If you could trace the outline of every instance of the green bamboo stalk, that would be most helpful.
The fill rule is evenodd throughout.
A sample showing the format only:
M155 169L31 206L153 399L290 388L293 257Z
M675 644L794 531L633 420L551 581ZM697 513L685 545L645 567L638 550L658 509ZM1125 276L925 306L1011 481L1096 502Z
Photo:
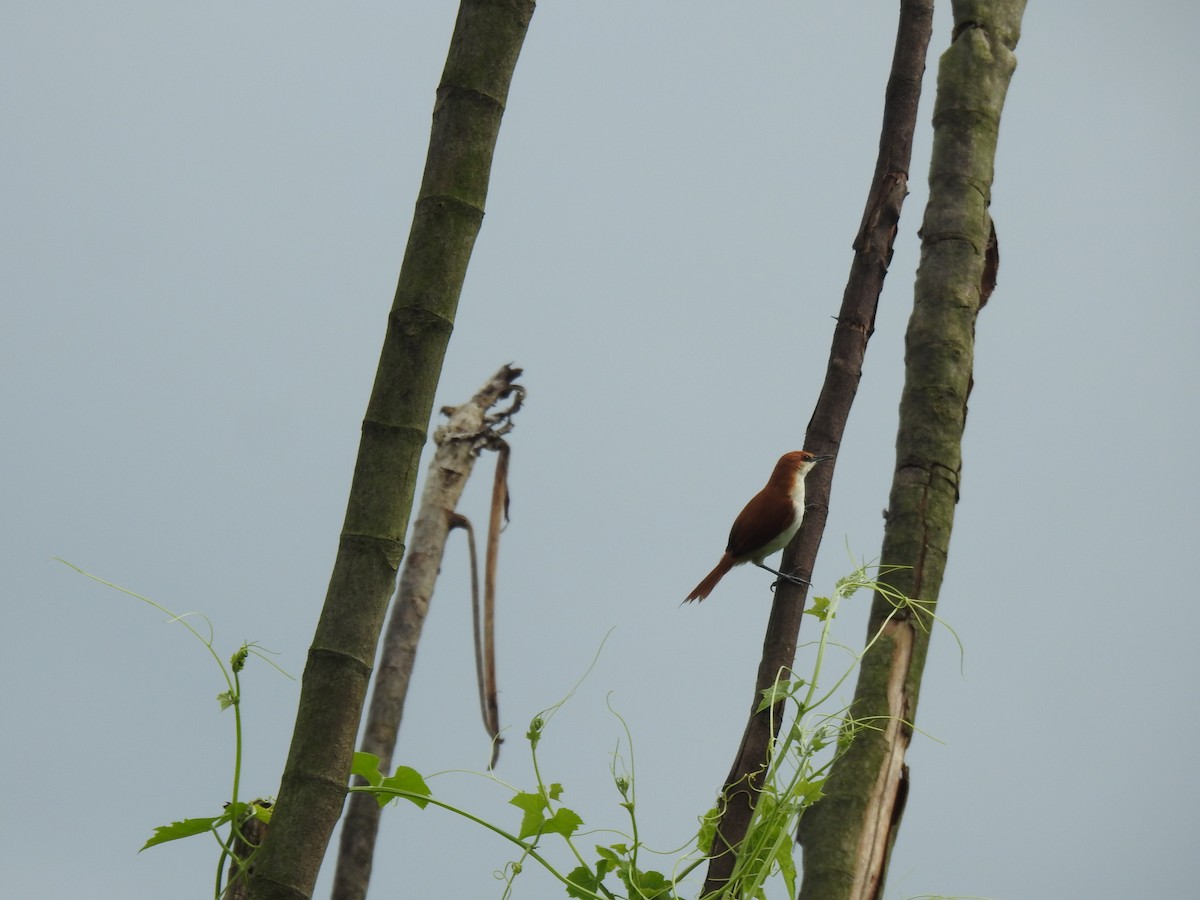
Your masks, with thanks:
M308 900L344 800L362 707L388 602L395 586L413 499L421 449L425 441L436 388L473 245L482 221L493 153L515 66L535 5L531 0L462 0L436 100L427 161L362 434L343 528L326 598L307 661L293 738L272 821L249 882L251 900Z
M906 343L906 378L901 400L896 462L880 565L911 567L891 575L892 586L932 607L939 597L959 490L962 437L972 376L975 326L994 245L989 206L1001 112L1012 75L1025 0L955 0L953 41L939 62L929 199L922 228L922 249ZM864 729L834 768L821 801L802 821L799 836L804 849L804 874L799 900L865 900L882 896L887 865L909 786L905 762L929 640L929 617L904 610L883 626L894 605L876 594L867 635L883 628L880 638L863 659L853 709L856 719L889 722L880 730Z

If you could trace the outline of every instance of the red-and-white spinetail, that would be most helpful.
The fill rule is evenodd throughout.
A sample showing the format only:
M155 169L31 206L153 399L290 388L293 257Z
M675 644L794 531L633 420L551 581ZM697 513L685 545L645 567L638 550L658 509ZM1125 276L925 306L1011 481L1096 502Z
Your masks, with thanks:
M797 583L805 583L802 579L782 573L763 564L764 559L785 547L798 531L805 512L804 476L819 462L833 457L817 456L805 450L787 452L778 461L765 487L748 502L733 524L725 552L716 566L687 597L685 602L706 599L722 578L735 566L750 562L784 579Z

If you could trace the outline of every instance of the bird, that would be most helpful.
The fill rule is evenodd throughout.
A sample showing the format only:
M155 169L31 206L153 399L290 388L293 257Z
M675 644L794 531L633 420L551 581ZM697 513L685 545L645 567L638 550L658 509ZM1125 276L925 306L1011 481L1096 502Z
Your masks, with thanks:
M805 512L804 478L818 462L833 458L825 455L819 456L805 450L787 452L779 459L765 487L749 501L735 520L730 532L726 550L715 567L696 587L683 602L700 601L708 597L723 577L735 566L750 562L792 583L807 583L795 576L787 575L763 564L764 559L785 547L798 531Z

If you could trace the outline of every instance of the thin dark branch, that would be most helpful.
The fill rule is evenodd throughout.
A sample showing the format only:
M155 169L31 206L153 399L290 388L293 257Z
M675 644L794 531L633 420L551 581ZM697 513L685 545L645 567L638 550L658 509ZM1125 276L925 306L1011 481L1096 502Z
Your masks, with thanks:
M876 309L891 259L903 201L906 197L916 117L932 24L933 0L903 0L884 108L879 153L862 221L853 243L855 253L834 332L825 381L807 430L804 448L819 454L837 454L860 378L867 345L874 329ZM778 708L756 712L763 691L791 670L798 641L805 588L784 582L776 591L768 624L750 714L740 746L723 789L725 802L704 886L705 895L720 889L729 879L737 859L737 847L746 834L757 798L757 784L782 710ZM822 465L806 480L809 503L802 530L784 552L781 570L810 577L826 521L834 465Z

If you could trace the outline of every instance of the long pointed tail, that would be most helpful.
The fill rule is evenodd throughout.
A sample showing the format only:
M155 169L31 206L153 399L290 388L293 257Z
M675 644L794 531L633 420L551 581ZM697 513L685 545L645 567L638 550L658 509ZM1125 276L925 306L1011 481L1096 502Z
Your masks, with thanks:
M726 573L730 571L734 564L732 557L726 552L716 566L696 587L686 599L685 603L693 600L700 601L704 600L713 590Z

